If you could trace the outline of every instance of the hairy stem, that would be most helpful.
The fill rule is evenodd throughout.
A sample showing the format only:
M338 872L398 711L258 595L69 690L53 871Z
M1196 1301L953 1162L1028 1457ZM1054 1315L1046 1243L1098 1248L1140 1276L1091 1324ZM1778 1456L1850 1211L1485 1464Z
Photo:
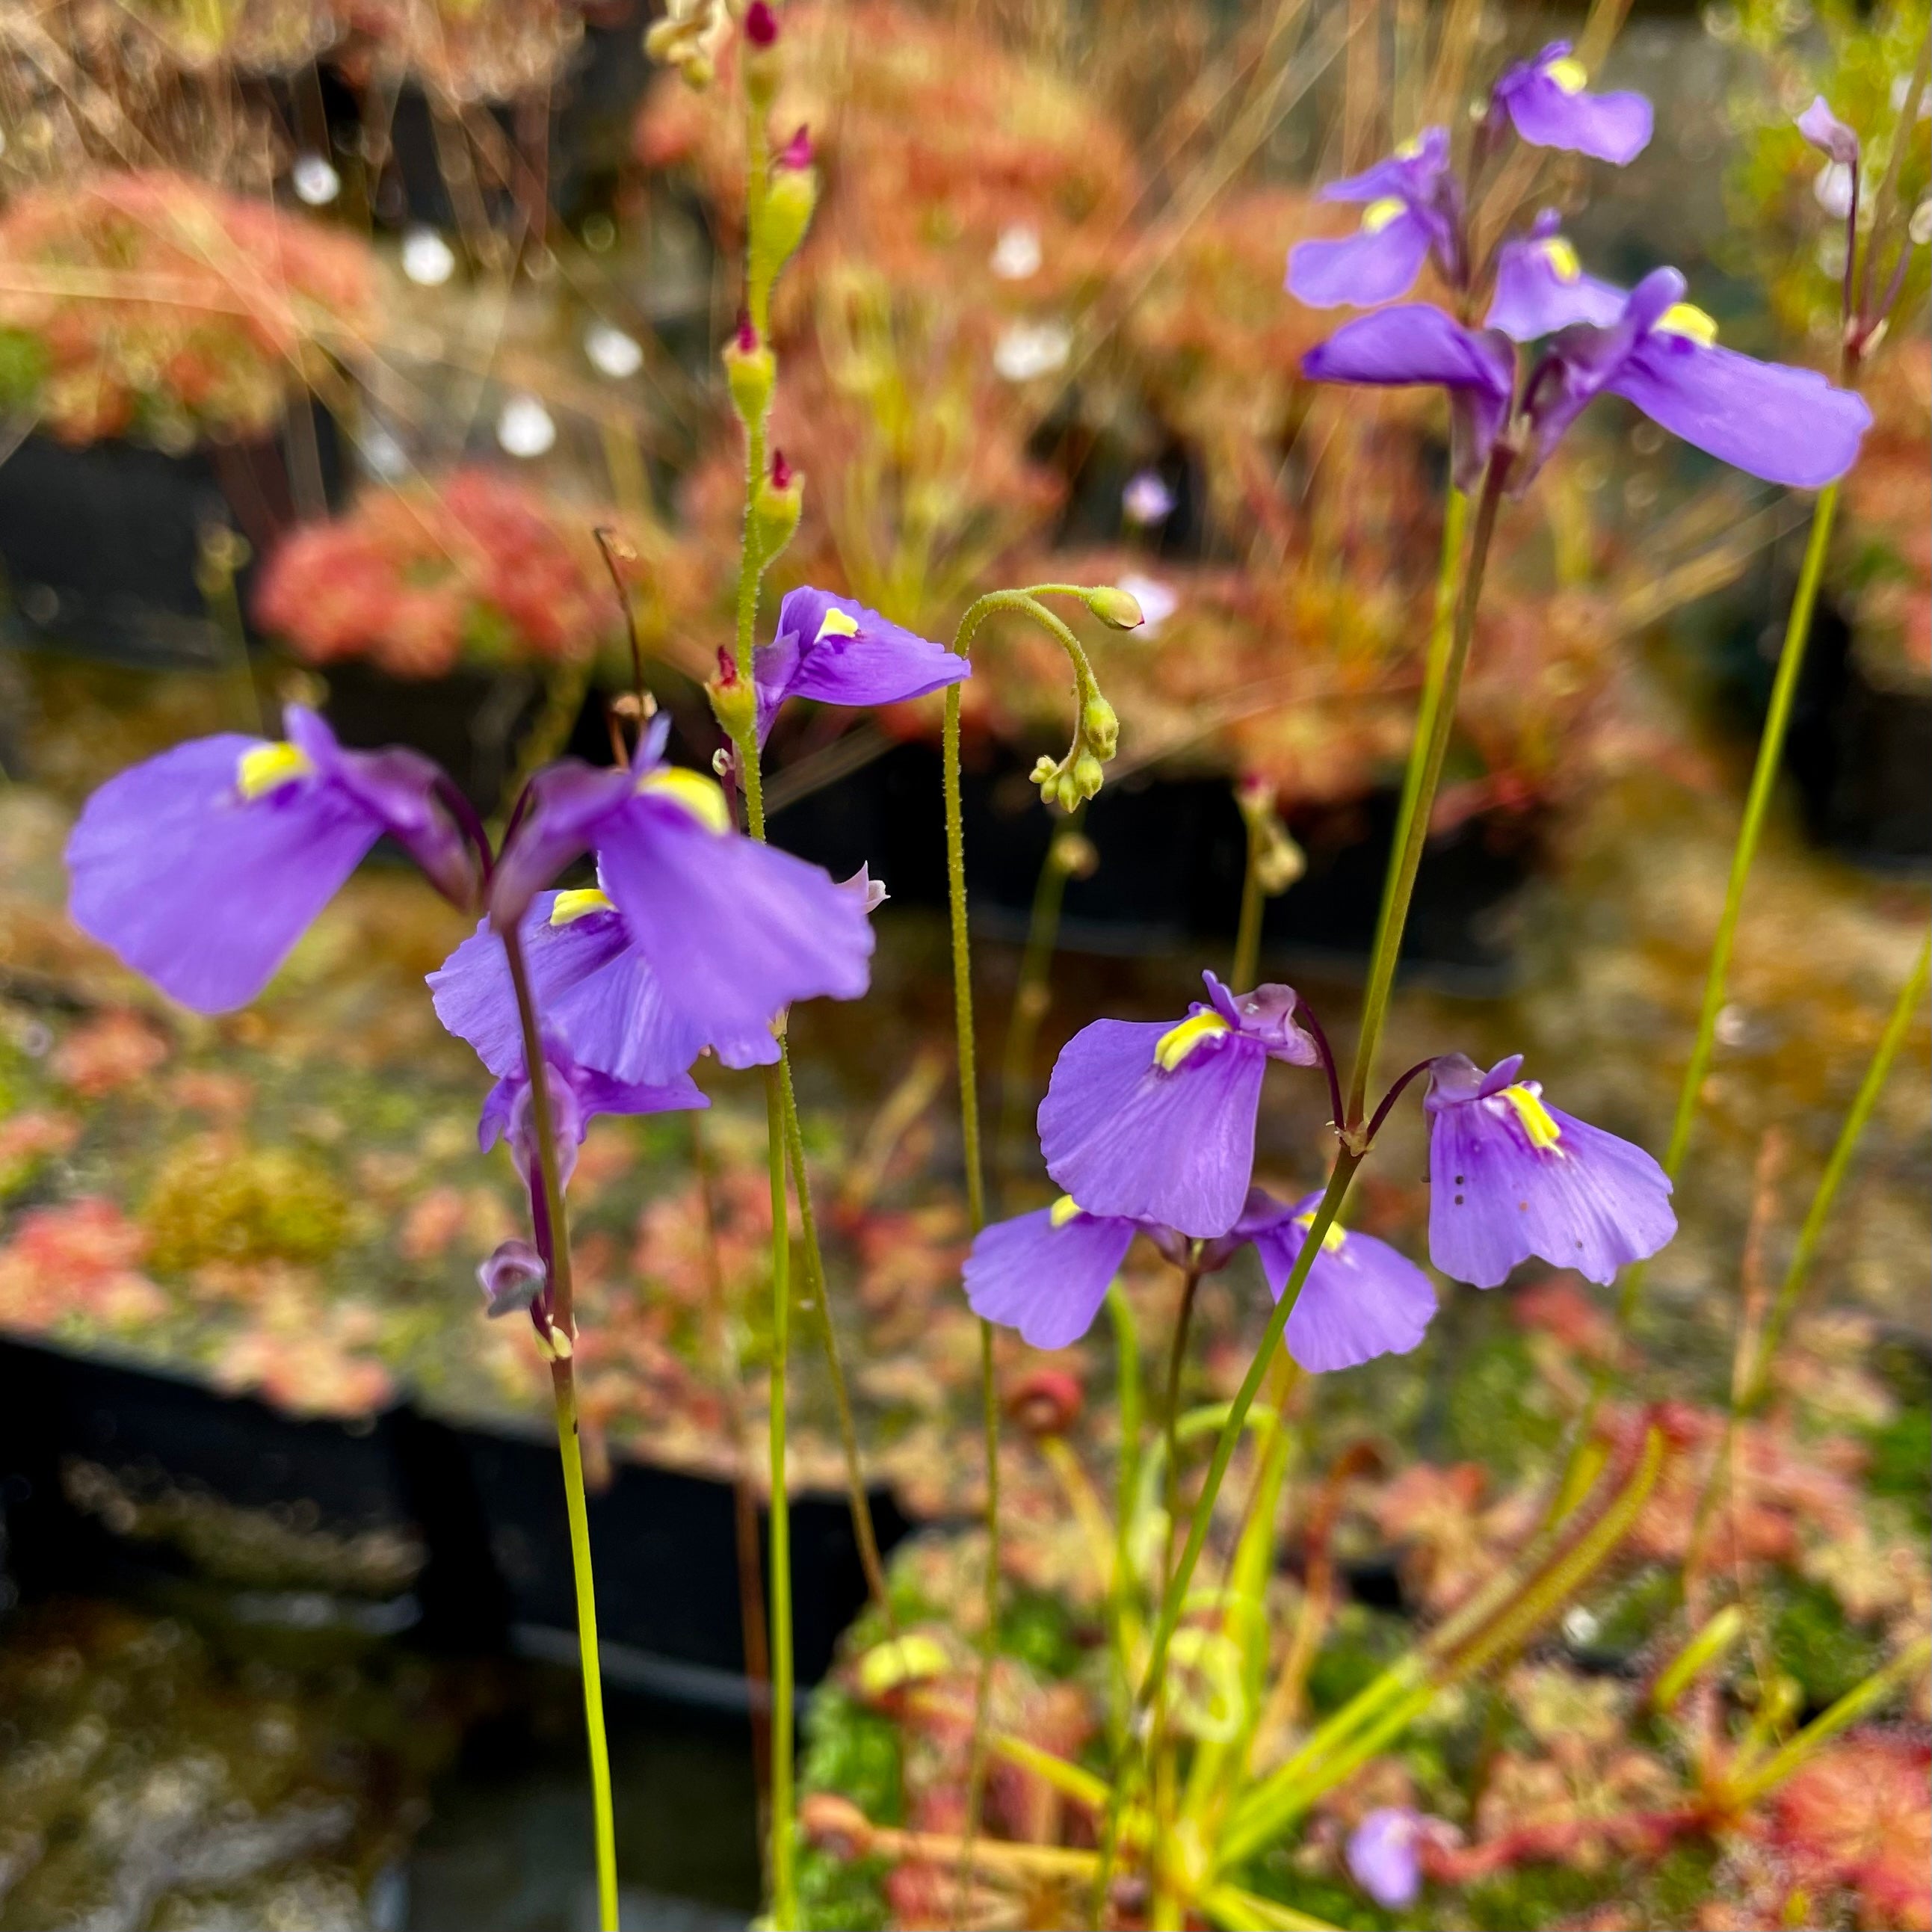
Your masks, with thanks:
M771 1339L769 1424L770 1484L769 1624L771 1651L772 1844L770 1860L773 1923L781 1928L798 1925L794 1826L794 1660L786 1448L788 1360L790 1304L789 1207L786 1185L784 1108L780 1067L766 1068L770 1184L772 1220Z

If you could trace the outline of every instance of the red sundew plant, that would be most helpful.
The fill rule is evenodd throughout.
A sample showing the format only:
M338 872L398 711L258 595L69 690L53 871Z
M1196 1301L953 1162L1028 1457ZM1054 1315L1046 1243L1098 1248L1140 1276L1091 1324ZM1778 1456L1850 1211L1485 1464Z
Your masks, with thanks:
M279 423L291 398L324 377L331 358L354 355L374 327L376 286L371 254L358 238L182 176L158 170L99 173L26 191L0 214L0 380L8 402L70 443L126 435L175 448L205 438L230 440L261 436Z
M292 530L270 554L254 596L255 620L310 664L362 658L397 676L430 679L464 664L548 664L586 658L621 635L623 620L590 530L598 519L496 472L472 469L393 488L367 488L341 518Z
M554 79L578 44L582 32L582 9L575 0L330 0L348 40L338 55L346 70L362 80L409 77L441 99L460 103L508 100Z

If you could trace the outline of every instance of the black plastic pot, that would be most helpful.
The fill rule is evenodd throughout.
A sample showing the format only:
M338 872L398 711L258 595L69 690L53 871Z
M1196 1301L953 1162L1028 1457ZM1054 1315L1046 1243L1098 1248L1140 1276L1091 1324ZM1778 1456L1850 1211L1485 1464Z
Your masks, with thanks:
M1237 922L1246 854L1245 831L1226 782L1136 776L1107 786L1090 806L1085 826L1101 860L1093 876L1068 883L1061 940L1070 949L1108 954L1168 950L1231 937ZM899 902L940 904L946 895L939 756L931 747L909 744L774 814L774 838L843 876L866 862ZM1431 844L1420 872L1404 955L1406 965L1456 990L1490 993L1508 984L1513 968L1504 915L1538 855L1535 826L1502 817L1474 819ZM1391 790L1350 805L1300 814L1292 827L1310 861L1306 876L1267 908L1263 948L1268 958L1344 970L1366 958L1372 937L1397 802ZM962 778L968 879L975 925L996 938L1022 938L1053 824L1025 776L1028 759L1004 751Z
M6 1568L15 1589L29 1594L194 1583L219 1589L238 1614L260 1619L417 1637L464 1651L513 1647L568 1663L576 1654L571 1557L556 1448L548 1436L454 1426L401 1403L365 1421L299 1420L251 1397L223 1395L190 1379L38 1344L0 1339L0 1498ZM746 1706L733 1494L728 1484L619 1460L609 1486L590 1498L601 1634L614 1677L712 1706ZM865 1600L866 1586L843 1498L806 1496L792 1504L793 1568L799 1682L814 1683L829 1667L838 1634ZM380 1534L398 1558L374 1586L352 1576L276 1576L270 1542L291 1527L338 1543ZM188 1498L214 1535L155 1535L140 1508L165 1498ZM881 1544L889 1548L909 1527L888 1493L872 1498Z

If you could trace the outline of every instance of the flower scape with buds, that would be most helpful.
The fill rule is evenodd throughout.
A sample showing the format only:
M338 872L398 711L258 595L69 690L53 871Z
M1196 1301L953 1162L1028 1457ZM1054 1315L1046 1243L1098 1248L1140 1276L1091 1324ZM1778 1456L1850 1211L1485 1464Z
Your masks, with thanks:
M1196 958L1149 1011L1128 1000L1071 1030L1031 1094L982 1148L974 941L967 886L970 712L1022 633L1062 676L1070 732L1024 772L1051 822L1011 1025L1043 1019L1060 895L1110 851L1088 808L1138 767L1103 688L1172 614L1121 582L1035 581L923 605L798 580L808 516L845 481L795 458L787 304L840 164L794 122L791 26L767 1L675 0L644 34L651 58L723 100L742 140L742 275L710 339L739 520L728 611L682 644L708 674L674 692L632 628L628 687L594 714L610 754L543 756L490 818L423 752L359 748L319 707L290 702L278 736L197 736L100 784L64 848L73 925L167 1001L206 1017L248 1006L383 841L460 916L424 1010L474 1056L476 1153L500 1165L519 1216L476 1270L487 1334L512 1337L549 1387L569 1528L600 1924L618 1924L619 1851L602 1691L586 1462L610 1284L609 1237L572 1238L598 1196L598 1120L762 1113L761 1166L722 1216L698 1154L705 1244L769 1292L758 1310L763 1580L748 1588L768 1662L759 1716L766 1906L760 1924L1303 1927L1636 1922L1729 1893L1778 1923L1927 1923L1921 1729L1880 1730L1902 1702L1922 1721L1923 1564L1880 1576L1844 1480L1807 1481L1780 1420L1778 1355L1834 1192L1927 976L1922 949L1784 1286L1750 1290L1731 1392L1720 1406L1640 1400L1627 1381L1646 1270L1696 1198L1692 1134L1729 1005L1727 974L1841 480L1874 421L1862 389L1920 243L1822 98L1796 118L1846 180L1845 277L1836 380L1721 340L1677 268L1650 265L1630 287L1592 274L1571 186L1636 164L1656 131L1642 96L1599 86L1579 46L1561 39L1486 77L1467 112L1448 111L1320 190L1356 224L1304 237L1285 262L1305 309L1349 310L1298 354L1298 375L1336 390L1416 391L1445 424L1441 575L1374 935L1358 1002L1261 960L1265 902L1305 891L1323 861L1270 775L1250 772L1228 814L1243 844L1243 894L1226 976ZM1669 1142L1652 1149L1544 1034L1490 1044L1447 999L1421 1003L1445 1034L1392 1076L1382 1062L1492 555L1510 524L1546 515L1586 413L1618 406L1756 483L1820 494ZM776 755L812 708L865 713L923 698L940 715L935 820L944 820L950 1061L922 1055L832 1192L801 1108L793 1037L818 1002L886 1057L878 964L889 956L875 848L851 877L784 849L772 831L793 767ZM258 595L322 662L364 647L402 671L448 668L477 607L508 612L524 652L588 674L610 626L602 584L527 499L468 480L403 528L368 506L285 552ZM903 1275L941 1284L976 1378L977 1440L921 1439L971 1500L886 1561L853 1396L884 1365L848 1355L854 1323L824 1254L831 1238L868 1242L867 1295ZM868 1596L800 1750L792 1497L794 1328L807 1325ZM1364 1640L1376 1580L1361 1528L1382 1443L1506 1406L1497 1430L1540 1431L1551 1480L1492 1499L1481 1466L1420 1463L1376 1491L1376 1546L1396 1552L1400 1634ZM1745 1580L1774 1559L1816 1578L1862 1561L1869 1634L1860 1667L1824 1694L1775 1660L1780 1642ZM1564 1405L1504 1404L1469 1366L1469 1325L1505 1303ZM930 1221L872 1212L866 1192L892 1161L945 1166L948 1205ZM1364 1428L1324 1466L1311 1417L1371 1412L1411 1357L1426 1402ZM1594 1676L1568 1671L1611 1620L1604 1605L1636 1563L1648 1622ZM1126 521L1150 545L1185 502L1142 468L1126 485ZM649 544L595 534L626 620ZM513 596L491 533L528 545L554 589ZM1036 238L1001 238L992 273L1018 284L1049 265ZM1577 1874L1639 1874L1616 1919ZM104 1262L103 1298L141 1300L128 1265ZM1035 335L1026 382L1072 353Z

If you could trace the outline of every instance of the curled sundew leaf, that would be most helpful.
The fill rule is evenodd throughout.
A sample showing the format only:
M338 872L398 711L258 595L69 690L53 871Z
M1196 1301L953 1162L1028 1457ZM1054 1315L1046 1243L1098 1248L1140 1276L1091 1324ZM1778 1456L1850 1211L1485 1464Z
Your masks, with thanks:
M1178 1729L1205 1743L1228 1744L1243 1734L1250 1710L1242 1652L1238 1644L1222 1631L1190 1624L1176 1630L1168 1648L1166 1680L1171 1721Z

